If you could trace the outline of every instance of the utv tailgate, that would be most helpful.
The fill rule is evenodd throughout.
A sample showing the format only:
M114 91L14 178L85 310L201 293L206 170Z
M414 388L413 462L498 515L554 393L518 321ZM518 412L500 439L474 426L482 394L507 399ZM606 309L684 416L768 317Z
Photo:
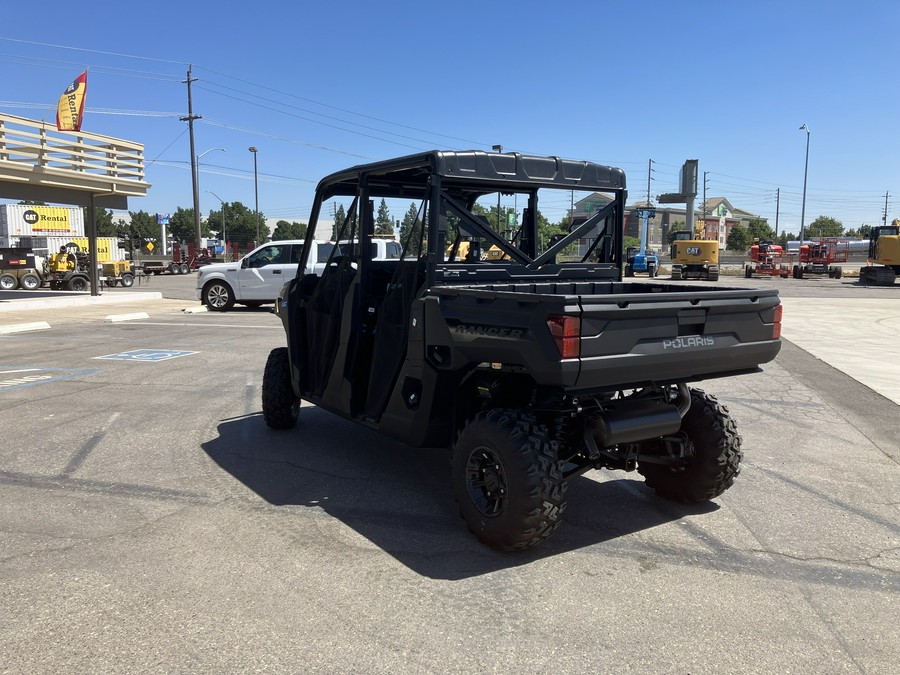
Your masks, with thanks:
M593 282L585 283L525 283L433 288L430 293L439 296L438 306L448 331L442 335L432 330L425 340L429 344L451 344L463 361L478 353L483 361L522 366L541 384L579 390L627 388L655 383L689 381L753 371L776 356L780 348L779 300L777 290L701 289L672 284ZM563 315L580 317L580 352L577 358L563 358L547 327L547 317Z

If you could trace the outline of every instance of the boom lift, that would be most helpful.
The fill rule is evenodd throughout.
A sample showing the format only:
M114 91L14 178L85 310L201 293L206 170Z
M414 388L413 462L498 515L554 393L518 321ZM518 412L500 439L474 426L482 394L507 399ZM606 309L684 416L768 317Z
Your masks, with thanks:
M634 276L636 272L647 273L649 277L657 277L659 272L659 260L656 254L647 250L648 227L648 220L655 215L655 208L639 208L636 212L641 221L640 247L628 247L626 253L625 276L629 277Z
M791 265L793 257L789 255L785 255L782 246L765 241L760 241L752 246L750 250L750 261L745 267L745 278L751 278L756 275L787 278L791 272Z
M842 275L842 268L834 263L843 263L849 260L849 241L842 242L835 238L824 238L801 245L799 252L799 264L793 265L793 278L802 279L805 274L826 275L830 278L840 279Z

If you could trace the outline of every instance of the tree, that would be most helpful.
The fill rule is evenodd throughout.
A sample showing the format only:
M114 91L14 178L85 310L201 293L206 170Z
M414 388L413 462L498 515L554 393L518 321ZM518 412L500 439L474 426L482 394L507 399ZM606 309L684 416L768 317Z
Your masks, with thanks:
M747 230L751 240L758 239L761 241L772 241L775 237L773 229L768 224L765 220L757 218L751 218L748 224Z
M846 231L845 234L848 237L863 239L869 239L871 236L872 226L867 224L863 224L857 229L851 229Z
M382 198L375 221L375 234L382 235L394 235L394 227L390 212L384 198Z
M278 220L272 235L272 240L278 240L301 239L305 238L307 229L307 225L296 221L290 222L283 220Z
M113 215L112 211L102 208L95 208L95 221L97 228L97 236L104 237L113 237L118 235L116 226L113 221ZM82 207L84 221L86 225L90 222L90 209L87 207Z
M259 241L257 238L256 213L240 202L236 201L224 204L225 216L225 234L229 242L233 242L241 248L247 247L252 244L259 245L269 237L269 228L265 224L264 214L259 213ZM212 211L207 224L208 228L215 229L221 234L222 229L222 213Z
M348 237L349 231L349 227L344 231L344 221L348 218L342 204L339 204L335 213L333 229L333 238L335 239Z
M820 216L807 226L806 237L840 237L843 233L843 226L841 222L833 218L825 216Z
M174 214L170 214L169 223L166 230L168 237L173 238L177 241L194 241L195 235L194 213L193 208L185 209L179 206Z
M782 246L784 250L787 250L789 241L794 241L798 239L797 235L783 230L777 239L778 243Z
M412 202L400 224L400 233L401 241L411 256L418 256L421 252L421 245L423 224L419 217L419 213L416 203Z
M143 211L129 212L130 219L129 232L131 238L140 238L143 240L153 240L159 243L158 241L161 235L161 229L157 221L155 216Z
M749 233L748 229L739 224L733 227L727 239L726 245L729 250L738 251L743 251L749 248L752 242L752 238Z

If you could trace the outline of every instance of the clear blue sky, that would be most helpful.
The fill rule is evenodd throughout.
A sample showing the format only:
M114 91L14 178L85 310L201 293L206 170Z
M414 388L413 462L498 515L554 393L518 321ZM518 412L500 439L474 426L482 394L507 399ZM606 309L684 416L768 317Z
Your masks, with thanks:
M202 0L133 3L44 1L5 3L0 38L0 111L37 119L53 119L57 97L84 68L89 69L85 130L144 143L150 196L129 200L129 211L166 212L192 205L189 138L180 116L187 113L186 70L193 63L196 148L203 156L200 175L201 213L220 208L217 196L253 207L253 159L248 146L258 147L259 207L268 219L307 220L315 183L326 174L354 164L435 148L488 150L496 143L508 150L590 160L620 166L628 174L631 202L646 197L648 160L655 160L651 196L676 190L678 170L685 159L696 158L707 177L707 196L725 196L736 206L776 221L776 187L781 189L780 229L799 231L806 133L798 129L805 122L811 129L806 224L820 215L836 217L849 229L881 221L885 192L891 192L887 220L900 216L898 41L900 6L895 2L667 2L473 1L435 2L294 2L262 0L238 5Z

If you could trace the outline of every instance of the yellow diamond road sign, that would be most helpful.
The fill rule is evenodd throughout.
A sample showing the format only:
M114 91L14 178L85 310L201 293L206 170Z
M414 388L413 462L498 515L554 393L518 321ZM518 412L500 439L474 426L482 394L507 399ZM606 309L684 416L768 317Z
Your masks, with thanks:
M149 242L145 245L149 252L150 250L152 253L154 246L152 242Z

